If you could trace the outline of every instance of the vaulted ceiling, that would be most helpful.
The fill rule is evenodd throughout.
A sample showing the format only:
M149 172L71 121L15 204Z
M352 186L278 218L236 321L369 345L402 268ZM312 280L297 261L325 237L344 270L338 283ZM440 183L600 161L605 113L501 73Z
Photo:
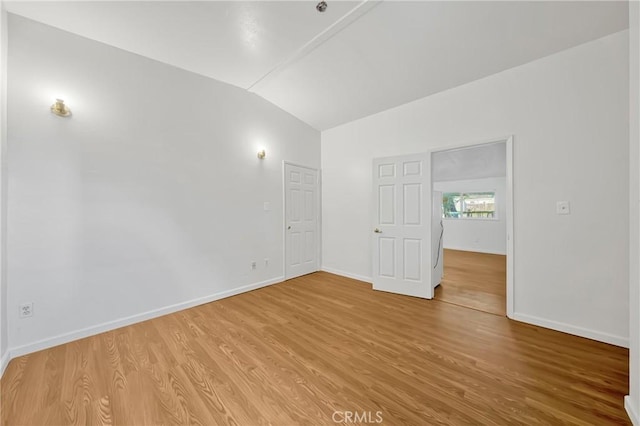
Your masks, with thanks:
M319 130L324 130L429 95L451 88L627 28L628 3L611 1L541 1L449 2L427 1L370 1L356 2L328 0L326 13L317 13L314 1L263 1L253 2L185 1L39 2L19 1L6 3L7 11L101 42L249 90L275 104Z

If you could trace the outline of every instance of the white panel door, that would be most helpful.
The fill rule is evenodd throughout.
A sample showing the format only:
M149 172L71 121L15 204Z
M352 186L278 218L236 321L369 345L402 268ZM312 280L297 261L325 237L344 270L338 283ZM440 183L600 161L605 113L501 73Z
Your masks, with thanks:
M429 155L426 153L407 156L373 159L374 216L372 229L373 241L373 289L429 299L433 297L433 288L431 284L431 243L429 239L431 222L430 171Z
M285 189L285 280L318 271L318 175L317 170L286 163L285 164L284 179Z

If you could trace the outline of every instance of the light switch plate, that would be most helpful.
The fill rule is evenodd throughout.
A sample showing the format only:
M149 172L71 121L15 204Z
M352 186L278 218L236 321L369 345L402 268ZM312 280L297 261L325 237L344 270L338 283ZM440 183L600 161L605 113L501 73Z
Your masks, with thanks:
M558 201L556 206L556 210L557 214L562 215L566 215L570 214L570 205L569 201Z

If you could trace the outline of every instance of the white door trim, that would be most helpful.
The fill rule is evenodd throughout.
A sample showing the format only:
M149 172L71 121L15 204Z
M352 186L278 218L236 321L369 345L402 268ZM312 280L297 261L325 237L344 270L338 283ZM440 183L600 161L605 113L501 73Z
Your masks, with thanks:
M506 193L507 203L506 207L507 221L507 286L506 291L507 313L507 317L513 318L514 314L514 253L514 196L513 173L513 137L511 134L506 141Z
M321 212L320 173L319 169L305 165L284 160L282 162L282 215L282 226L283 256L282 263L284 280L290 279L291 277L287 275L287 227L286 223L287 219L286 190L286 165L288 165L313 170L316 174L316 230L315 246L317 263L316 266L316 271L321 270L321 219Z
M509 135L503 137L493 138L475 142L449 146L444 146L440 148L430 149L429 154L432 162L434 153L438 152L504 142L506 146L506 209L507 257L506 310L508 318L513 319L515 307L514 302L515 297L514 268L514 196L513 173L513 135ZM433 184L431 178L430 183L430 197L433 198Z

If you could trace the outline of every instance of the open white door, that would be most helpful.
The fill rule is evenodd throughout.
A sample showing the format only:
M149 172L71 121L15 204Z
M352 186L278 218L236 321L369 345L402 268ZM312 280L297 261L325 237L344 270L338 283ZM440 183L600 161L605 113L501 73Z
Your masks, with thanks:
M428 153L405 156L374 159L373 165L374 214L372 231L373 239L373 289L429 299L433 297L433 288L431 284L431 246L430 237L431 231L430 158Z
M318 271L318 175L317 170L288 163L284 163L285 211L285 279L289 279Z

